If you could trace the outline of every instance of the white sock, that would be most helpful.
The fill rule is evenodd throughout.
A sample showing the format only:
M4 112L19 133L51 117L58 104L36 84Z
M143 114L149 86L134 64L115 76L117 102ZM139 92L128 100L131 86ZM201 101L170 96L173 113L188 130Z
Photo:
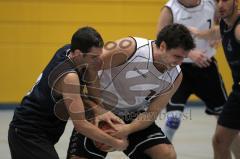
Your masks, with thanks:
M171 111L167 112L165 120L165 124L163 130L165 134L171 142L172 140L172 139L176 131L180 125L182 116L182 112L177 110L175 111Z

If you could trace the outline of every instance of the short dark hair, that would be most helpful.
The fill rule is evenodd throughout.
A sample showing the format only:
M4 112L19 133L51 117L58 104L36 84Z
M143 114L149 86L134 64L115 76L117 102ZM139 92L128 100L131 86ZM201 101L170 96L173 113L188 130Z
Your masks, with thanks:
M90 48L93 47L97 47L102 48L104 44L103 40L101 36L94 28L90 27L86 26L88 27L83 27L78 29L73 35L71 41L71 51L76 51L74 50L78 49L82 52L85 53L89 52Z
M192 37L190 32L184 25L175 23L175 24L168 25L166 26L158 33L157 38L155 42L156 45L159 49L161 42L165 41L164 42L166 43L168 51L170 49L178 48L178 47L182 48L187 51L191 51L190 50L195 48L195 45L193 37Z

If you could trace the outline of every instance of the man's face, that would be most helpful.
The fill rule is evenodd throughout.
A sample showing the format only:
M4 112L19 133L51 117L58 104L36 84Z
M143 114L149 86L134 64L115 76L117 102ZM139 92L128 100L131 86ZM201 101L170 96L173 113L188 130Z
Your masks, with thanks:
M227 18L231 16L234 9L233 7L234 7L235 0L216 0L218 12L219 12L219 16L222 18Z
M83 59L86 64L88 64L88 67L93 68L93 67L99 70L100 69L102 65L102 60L101 62L100 56L102 53L102 48L94 47L92 47L88 53L84 54L83 55Z
M181 65L185 57L187 57L187 56L189 52L190 51L185 51L184 49L180 48L173 48L175 49L171 49L164 51L164 53L162 55L162 62L169 68L175 67L177 65Z

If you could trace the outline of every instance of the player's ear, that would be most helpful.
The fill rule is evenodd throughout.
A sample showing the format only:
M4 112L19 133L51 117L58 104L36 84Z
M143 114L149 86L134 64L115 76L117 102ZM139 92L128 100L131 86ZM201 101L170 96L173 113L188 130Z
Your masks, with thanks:
M165 42L163 41L162 41L159 48L160 48L161 51L165 51L167 48L167 46Z

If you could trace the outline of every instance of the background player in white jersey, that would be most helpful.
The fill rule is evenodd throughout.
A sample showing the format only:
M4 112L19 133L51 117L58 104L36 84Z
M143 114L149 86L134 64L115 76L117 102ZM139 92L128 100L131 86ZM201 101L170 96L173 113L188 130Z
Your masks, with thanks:
M181 67L183 74L183 80L179 88L172 98L167 107L167 116L165 124L164 131L170 140L172 140L174 134L178 128L180 124L183 110L186 103L190 95L193 94L197 95L206 105L205 113L212 115L218 115L222 110L223 106L226 101L227 96L220 73L218 72L218 68L217 63L214 57L215 49L211 46L209 41L207 40L195 38L196 48L189 53L188 58L184 59L184 61ZM201 30L205 30L211 28L214 23L215 13L215 4L213 0L169 0L164 7L161 12L158 24L158 30L160 30L166 25L174 23L179 23L184 25L188 27L193 27L197 28Z
M129 146L124 152L130 159L175 159L176 155L173 147L167 138L158 126L154 122L160 112L167 104L169 100L179 86L182 79L182 74L179 66L187 55L189 51L195 47L192 37L188 30L185 26L179 24L175 24L164 27L158 35L156 41L149 40L141 38L127 37L114 42L107 43L103 49L103 53L101 57L104 63L104 67L100 76L103 103L106 107L124 120L126 124L116 126L116 132L111 135L120 138L128 138L129 142ZM77 159L81 158L96 159L104 158L108 154L96 148L91 140L80 134L73 132L69 146L68 154L68 158Z

